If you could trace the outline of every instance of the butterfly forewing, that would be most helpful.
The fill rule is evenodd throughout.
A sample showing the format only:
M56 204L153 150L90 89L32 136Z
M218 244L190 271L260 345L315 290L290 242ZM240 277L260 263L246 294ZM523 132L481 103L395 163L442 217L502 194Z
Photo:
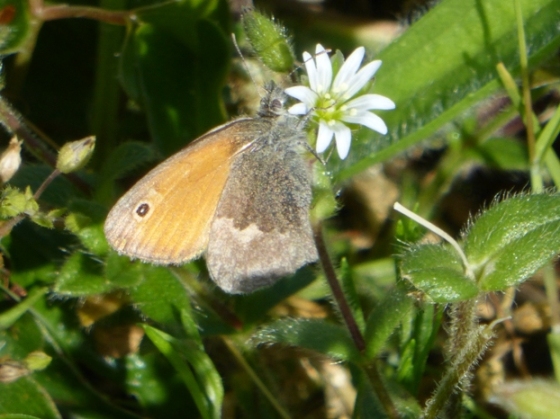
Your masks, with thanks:
M245 132L248 128L248 120L238 120L210 132L159 165L143 178L118 201L108 215L105 225L105 234L112 247L120 253L146 261L162 264L179 264L199 256L204 250L208 242L209 226L229 174L232 161L247 144Z

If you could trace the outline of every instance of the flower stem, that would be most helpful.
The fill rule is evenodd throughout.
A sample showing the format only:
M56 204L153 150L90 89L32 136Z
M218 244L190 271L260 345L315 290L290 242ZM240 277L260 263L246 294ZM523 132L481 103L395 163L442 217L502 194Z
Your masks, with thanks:
M46 143L50 143L53 147L57 146L45 136L40 138L30 129L29 124L21 114L15 109L11 105L1 94L0 96L0 124L4 126L8 132L17 135L18 138L24 141L25 148L30 151L41 161L52 167L56 167L57 156L47 147ZM85 193L89 193L91 187L78 176L75 174L71 173L66 175L66 178L72 182L78 189Z
M322 225L319 223L314 226L314 237L321 264L327 280L344 321L356 346L361 353L366 349L365 341L354 317L337 278L335 270L325 245L322 229Z
M450 400L457 402L457 399L453 396L458 390L458 385L469 373L486 349L489 341L492 335L492 326L485 326L477 328L475 335L471 336L471 340L463 347L447 370L440 382L434 395L426 404L425 410L422 416L423 419L437 419L443 411Z
M116 11L99 8L84 6L73 6L66 4L61 4L50 6L45 6L43 0L31 0L30 3L32 12L35 17L43 21L53 20L67 18L87 18L100 21L107 23L125 26L134 12L129 11Z
M44 144L39 141L34 133L29 128L25 122L23 116L11 106L11 104L0 94L0 122L9 132L18 136L18 138L22 139L27 148L41 160L51 166L54 167L56 163L56 157Z
M16 225L25 218L25 214L20 214L0 224L0 239L4 237L9 234L15 225Z
M451 244L461 258L463 262L465 273L469 278L473 278L472 270L469 264L466 256L462 249L455 239L438 227L409 210L398 202L396 202L393 207L397 211L408 217L424 227L428 229L442 238Z
M352 312L337 278L335 270L327 250L325 243L321 224L317 223L314 227L314 237L321 264L327 280L344 321L356 346L361 353L365 353L366 345L363 336L352 314ZM389 418L394 419L398 419L399 415L383 382L380 374L375 364L372 362L364 366L364 370L372 387Z
M57 176L61 174L61 172L57 169L55 169L43 182L36 191L33 196L35 200L38 200L44 191L52 182Z
M385 386L384 382L376 364L373 362L363 368L373 389L381 404L385 410L388 418L393 419L397 419L400 417L396 408Z

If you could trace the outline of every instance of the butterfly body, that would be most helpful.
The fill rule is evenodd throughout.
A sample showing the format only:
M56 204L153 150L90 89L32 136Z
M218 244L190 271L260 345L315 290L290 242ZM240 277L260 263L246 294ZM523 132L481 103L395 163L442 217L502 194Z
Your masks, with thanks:
M212 130L157 166L128 191L115 205L108 215L105 225L105 234L111 246L121 254L158 264L182 264L199 256L205 252L210 276L226 292L242 294L273 283L279 278L294 272L300 267L318 259L308 214L312 196L310 172L299 150L306 139L296 118L281 114L283 91L271 85L257 117L239 119Z

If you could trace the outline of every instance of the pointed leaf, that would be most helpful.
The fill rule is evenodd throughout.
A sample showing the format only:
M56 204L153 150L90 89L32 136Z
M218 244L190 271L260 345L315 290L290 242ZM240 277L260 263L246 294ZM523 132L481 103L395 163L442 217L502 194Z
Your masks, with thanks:
M409 315L413 308L413 300L406 293L406 291L397 287L394 291L388 292L386 297L375 308L371 313L367 321L367 325L365 335L366 345L367 347L366 352L368 359L373 359L379 352L396 327Z
M268 325L255 334L252 339L256 344L267 344L276 343L305 348L313 350L339 360L359 360L360 354L346 330L341 326L328 323L322 320L314 320L283 319L274 322Z
M519 73L519 53L515 9L510 0L497 0L482 2L478 0L447 0L441 2L416 22L402 35L374 58L383 60L383 65L376 75L373 92L391 98L396 104L396 110L378 112L388 125L389 135L383 136L366 129L360 130L348 158L342 162L331 158L331 163L340 178L345 179L377 162L383 161L424 140L501 88L495 66L501 61L516 77ZM557 15L558 0L520 0L528 49L529 67L533 68L554 54L560 44L560 34Z
M560 195L539 194L541 195L520 195L501 202L482 214L469 230L465 240L464 249L470 264L475 270L480 287L485 290L501 290L517 284L526 279L560 252Z
M0 414L13 413L17 413L35 416L45 419L60 419L62 417L58 411L54 402L46 390L41 386L31 377L23 377L11 383L0 384L1 388L0 407Z
M84 296L102 293L110 290L114 287L103 275L103 266L101 262L93 259L87 255L78 252L70 256L63 265L54 287L56 293L72 296Z
M219 419L221 416L221 405L223 397L223 390L220 377L217 373L213 364L210 359L202 349L196 345L191 345L183 344L173 337L147 325L143 325L147 335L160 351L165 355L176 370L187 387L197 406L202 417L210 419L213 418Z

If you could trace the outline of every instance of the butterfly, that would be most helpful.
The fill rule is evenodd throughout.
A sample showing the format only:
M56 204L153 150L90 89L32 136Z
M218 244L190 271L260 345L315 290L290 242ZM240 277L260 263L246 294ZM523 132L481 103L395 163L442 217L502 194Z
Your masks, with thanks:
M136 183L125 195L120 198L108 214L104 228L108 242L118 253L147 262L165 265L180 265L205 254L210 278L227 293L247 293L272 284L282 277L293 273L302 266L316 261L318 257L309 216L309 211L312 199L312 183L310 169L302 154L307 144L302 122L284 110L285 93L273 83L268 83L257 116L234 120L218 127L201 136L186 147L157 166Z

